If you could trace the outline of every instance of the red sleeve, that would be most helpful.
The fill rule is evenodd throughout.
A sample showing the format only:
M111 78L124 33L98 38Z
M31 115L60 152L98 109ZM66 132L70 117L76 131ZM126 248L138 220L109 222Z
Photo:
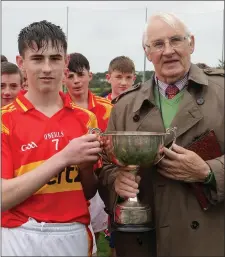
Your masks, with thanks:
M4 119L2 119L1 130L1 164L2 168L1 177L5 179L9 179L14 177L13 165L12 154L10 147L9 141L10 131L8 127L4 121Z

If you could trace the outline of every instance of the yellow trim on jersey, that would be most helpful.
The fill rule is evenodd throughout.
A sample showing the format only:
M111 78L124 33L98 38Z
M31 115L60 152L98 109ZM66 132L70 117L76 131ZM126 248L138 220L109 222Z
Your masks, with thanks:
M37 191L34 195L39 194L55 193L69 191L82 190L82 187L81 182L76 182L75 180L78 175L78 173L77 166L70 166L71 170L70 172L69 179L73 182L69 183L66 179L66 168L55 177L50 180L50 182L45 185ZM30 171L33 170L42 164L45 161L37 161L39 162L35 162L25 165L21 166L20 168L15 171L15 176L19 176L25 174Z
M96 98L97 103L103 106L104 106L104 107L106 111L103 117L103 120L105 120L109 118L111 111L111 110L113 106L110 101L104 98L97 96L95 96Z
M91 98L92 102L92 106L95 107L95 104L93 94L92 96L92 100Z
M31 163L24 165L22 165L19 169L15 170L15 176L19 176L24 174L36 168L44 162L44 160L40 161L39 161Z
M16 110L16 108L13 103L11 103L1 108L1 114L2 116L7 113L12 112ZM2 120L1 127L1 133L3 133L7 135L9 135L10 134L9 129L10 128L5 127L7 126L3 124L3 122Z
M108 104L108 103L103 102L99 102L97 103L101 104L103 107L104 105L105 113L103 117L103 120L105 120L109 118L111 111L111 110L113 106Z
M99 96L95 95L95 98L101 100L108 102L111 104L111 101L104 97Z
M107 99L102 97L96 96L96 101L99 102L103 102L108 104L112 106L114 106L110 103L112 102L108 100Z
M91 112L90 117L89 115L90 118L86 126L88 127L86 128L98 128L97 118L96 118L95 114Z
M87 113L89 117L89 119L87 123L86 122L86 127L89 128L98 128L98 124L96 116L94 113L86 109L76 105L75 104L74 102L71 102L71 106L74 110L76 108L81 110Z
M2 107L1 109L4 110L10 108L8 109L15 108L15 105L12 103L14 102L10 103Z
M28 109L17 97L16 100L16 101L18 104L23 110L24 111L26 112Z
M7 135L11 134L9 132L9 130L2 122L1 127L1 133L3 133Z
M16 110L16 108L13 104L12 106L7 105L7 108L3 107L1 110L1 114L4 115L6 113L11 112Z

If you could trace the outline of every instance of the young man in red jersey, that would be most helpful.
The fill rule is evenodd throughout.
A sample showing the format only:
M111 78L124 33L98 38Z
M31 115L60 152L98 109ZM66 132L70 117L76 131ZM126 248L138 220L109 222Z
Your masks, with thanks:
M23 78L22 74L19 68L15 64L8 62L2 62L1 65L1 107L2 107L9 104L15 100L18 94L22 88L22 84Z
M106 75L107 82L111 84L111 86L112 92L107 95L106 98L107 99L111 101L133 85L133 84L136 79L135 70L135 66L133 62L129 57L123 56L119 56L110 61L108 72Z
M106 129L112 106L111 102L104 98L94 95L89 89L89 83L92 78L92 74L90 71L90 66L89 62L85 56L79 53L71 53L70 56L67 75L65 79L65 84L68 90L67 97L73 101L77 105L86 109L87 109L95 114L97 118L99 128L103 131ZM104 210L104 204L97 192L96 195L90 200L90 204L89 208L91 216L91 228L95 234L95 238L97 239L100 232L107 228L108 216ZM94 240L93 254L96 254L97 250L96 243Z
M68 74L65 82L68 92L67 96L78 106L87 109L95 114L97 118L99 127L103 132L106 129L112 106L111 102L104 98L96 95L92 93L89 89L89 84L92 78L92 72L90 72L90 66L89 62L85 56L79 53L71 53L70 56L70 60L68 66Z
M61 28L47 21L42 21L33 23L21 30L18 39L19 56L17 56L17 64L21 69L26 71L29 87L29 91L19 94L15 101L2 109L2 202L1 206L2 212L2 256L90 256L92 249L92 237L88 227L90 220L90 215L88 209L88 200L95 195L97 188L97 179L93 171L93 165L98 159L101 148L96 135L88 135L88 128L97 126L97 121L95 115L87 110L79 108L59 93L62 83L64 72L68 64L66 37Z

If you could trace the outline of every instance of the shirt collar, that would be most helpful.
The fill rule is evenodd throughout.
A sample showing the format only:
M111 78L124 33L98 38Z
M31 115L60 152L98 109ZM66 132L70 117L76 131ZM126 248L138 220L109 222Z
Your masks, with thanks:
M93 110L91 109L95 108L96 104L96 101L95 96L89 89L88 92L88 110Z
M160 93L165 97L166 97L166 90L169 85L170 84L167 84L159 80L158 79L156 75L156 73L154 78L157 85L158 83ZM177 88L181 91L188 83L188 73L186 73L184 77L173 84L173 85L177 86Z
M95 109L96 103L97 105L96 101L95 96L89 89L88 91L88 110L92 110L94 107ZM69 104L73 103L71 104L76 105L75 101L73 101L71 96L68 92L67 95L67 101L71 101L70 102Z
M112 101L112 93L109 93L105 98L111 101Z
M21 90L17 97L15 101L16 101L16 103L19 107L19 108L22 112L26 112L32 109L36 109L35 108L31 102L25 97L25 95L27 92L27 90L23 90L22 92ZM59 94L63 102L63 107L67 107L68 108L73 109L74 107L72 102L71 99L67 98L65 94L64 93L60 91Z

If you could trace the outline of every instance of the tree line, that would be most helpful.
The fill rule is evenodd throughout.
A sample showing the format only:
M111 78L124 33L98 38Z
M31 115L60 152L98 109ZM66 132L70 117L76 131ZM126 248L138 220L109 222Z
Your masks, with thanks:
M93 73L93 78L89 86L90 90L97 95L101 95L111 90L111 87L109 83L107 82L106 77L107 71L103 72L101 72ZM142 71L137 71L136 74L136 79L134 83L135 84L136 84L143 81L143 76L144 72ZM145 71L145 81L149 80L154 72L155 71ZM219 60L219 62L216 68L223 69L225 68L225 61L221 60ZM205 68L210 67L204 63L198 63L197 65L201 68Z
M100 95L110 91L111 89L111 87L109 83L107 82L106 77L107 71L103 72L101 72L93 73L93 77L91 82L90 83L89 87L92 92L98 95ZM135 84L136 84L143 81L143 73L141 70L140 72L136 72L136 79L134 83ZM146 71L145 74L145 80L146 80L150 79L154 71Z

